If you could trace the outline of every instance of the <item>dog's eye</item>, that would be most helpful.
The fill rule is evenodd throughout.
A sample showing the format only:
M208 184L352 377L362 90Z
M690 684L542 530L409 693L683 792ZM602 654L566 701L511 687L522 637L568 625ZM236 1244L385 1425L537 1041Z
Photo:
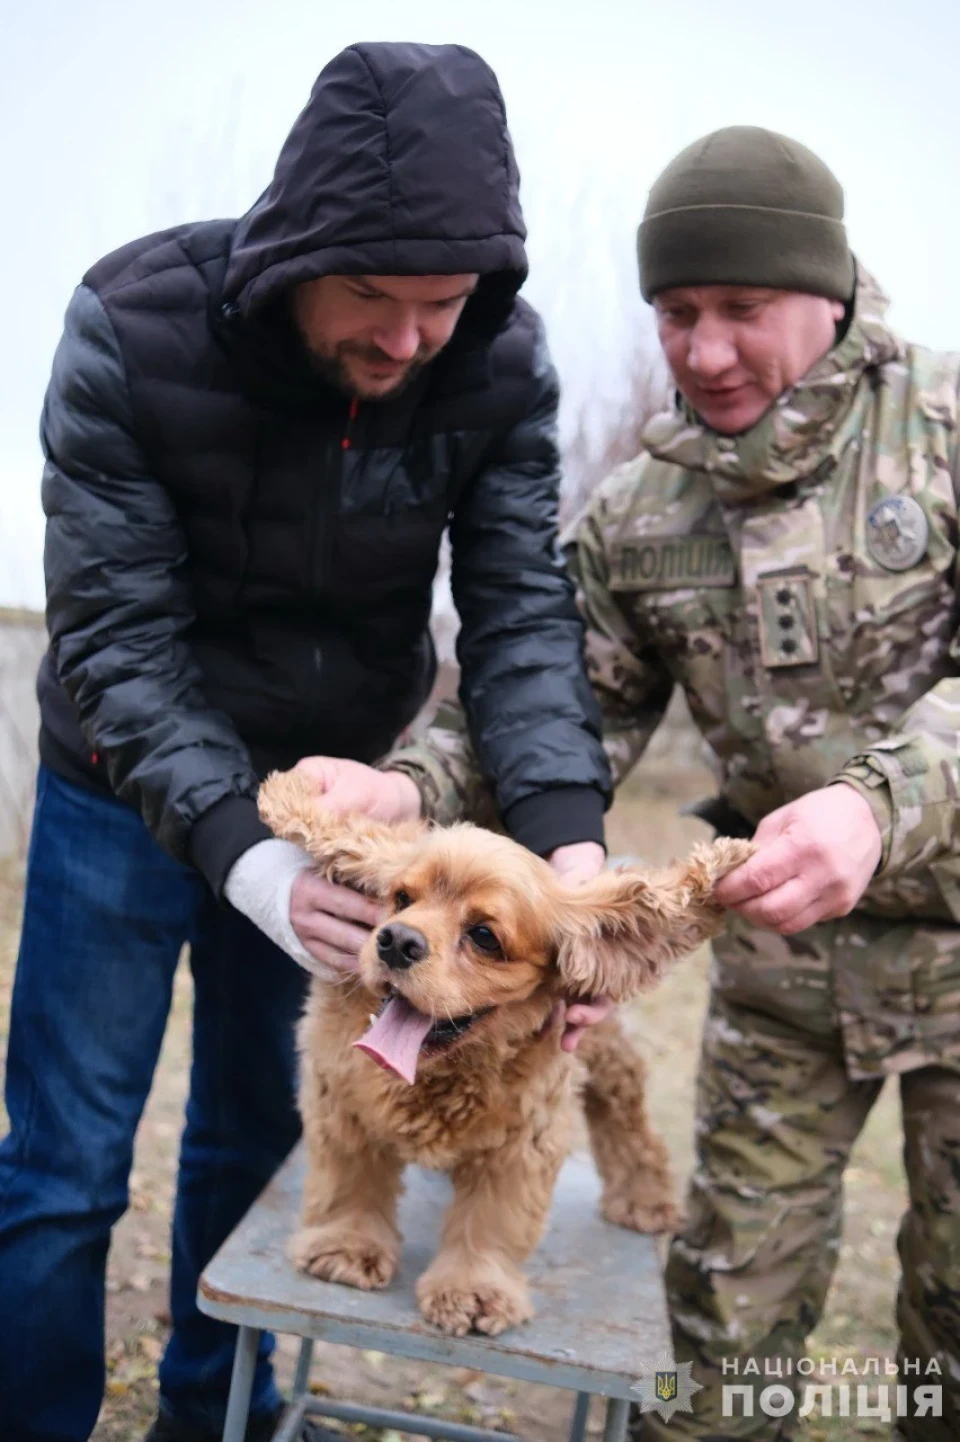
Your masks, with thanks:
M484 925L478 925L469 929L467 933L468 938L482 951L491 955L502 955L502 949L496 936L490 928Z
M412 905L412 900L409 894L400 889L395 895L395 906L397 911L402 911Z

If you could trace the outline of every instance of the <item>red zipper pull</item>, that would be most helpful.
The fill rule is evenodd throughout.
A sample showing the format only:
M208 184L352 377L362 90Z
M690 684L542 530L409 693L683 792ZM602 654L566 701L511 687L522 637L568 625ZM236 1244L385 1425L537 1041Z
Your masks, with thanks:
M351 448L350 430L357 416L359 408L359 398L355 396L351 398L348 413L348 421L346 429L341 441L341 448L345 451Z

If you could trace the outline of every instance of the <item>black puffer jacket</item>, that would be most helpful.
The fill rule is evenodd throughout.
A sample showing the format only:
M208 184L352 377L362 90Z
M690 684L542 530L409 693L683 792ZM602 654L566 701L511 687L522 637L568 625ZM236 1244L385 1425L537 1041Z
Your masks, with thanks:
M185 226L135 242L93 266L71 302L42 418L50 650L39 677L42 758L61 774L106 786L137 809L166 850L197 865L218 891L233 860L264 834L254 807L258 776L318 752L371 761L386 751L429 692L435 666L427 626L439 541L450 525L463 694L478 752L511 832L536 850L600 835L608 779L594 703L581 671L581 629L556 549L556 384L537 315L515 295L526 271L517 174L496 79L481 59L463 48L384 44L351 47L324 69L280 156L273 183L244 219ZM287 292L297 282L325 274L470 273L482 275L449 345L408 390L392 401L356 406L314 376L288 315Z

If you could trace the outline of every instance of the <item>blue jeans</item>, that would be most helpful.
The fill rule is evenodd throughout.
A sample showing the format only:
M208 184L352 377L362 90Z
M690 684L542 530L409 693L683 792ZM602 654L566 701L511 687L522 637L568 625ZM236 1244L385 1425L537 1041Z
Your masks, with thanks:
M173 1225L171 1304L173 1332L160 1367L160 1407L185 1420L214 1428L223 1423L236 1329L201 1315L195 1301L199 1273L297 1140L295 1026L306 992L306 974L241 915L216 901L198 873L170 859L153 841L139 816L112 798L92 793L41 767L28 866L23 929L13 995L6 1082L10 1132L0 1145L0 1436L4 1442L85 1442L95 1424L104 1385L104 1279L111 1228L127 1207L134 1135L149 1091L169 1011L174 973L182 945L189 941L195 989L192 1068ZM274 1339L263 1338L254 1388L253 1410L267 1412L279 1403L270 1361Z

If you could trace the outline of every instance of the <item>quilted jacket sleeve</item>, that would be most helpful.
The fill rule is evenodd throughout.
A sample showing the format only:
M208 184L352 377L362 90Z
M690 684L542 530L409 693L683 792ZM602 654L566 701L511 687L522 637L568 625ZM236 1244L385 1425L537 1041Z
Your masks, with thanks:
M539 320L533 345L531 386L527 411L504 433L460 498L451 524L453 597L462 623L457 648L462 677L460 693L482 776L490 783L507 829L523 843L541 854L569 841L602 840L603 813L610 796L610 776L600 739L600 714L583 670L583 627L557 542L559 463L556 434L558 387Z
M576 587L577 604L586 624L585 657L587 672L602 720L603 749L615 785L619 785L643 753L666 710L673 687L672 678L658 657L642 646L616 603L609 585L603 486L571 529L565 543L566 562ZM394 752L381 766L408 774L420 790L424 814L444 825L466 818L483 825L496 824L493 798L479 768L462 709L450 703L440 708L433 723L418 740Z
M123 361L109 317L94 290L81 285L70 303L43 410L40 435L46 460L41 497L47 518L45 553L48 622L58 678L78 708L89 745L103 757L114 792L139 811L158 842L174 857L195 862L218 891L229 866L247 847L268 834L257 819L255 803L257 780L244 746L227 716L209 707L188 638L194 615L185 541L170 493L151 474L135 431Z

